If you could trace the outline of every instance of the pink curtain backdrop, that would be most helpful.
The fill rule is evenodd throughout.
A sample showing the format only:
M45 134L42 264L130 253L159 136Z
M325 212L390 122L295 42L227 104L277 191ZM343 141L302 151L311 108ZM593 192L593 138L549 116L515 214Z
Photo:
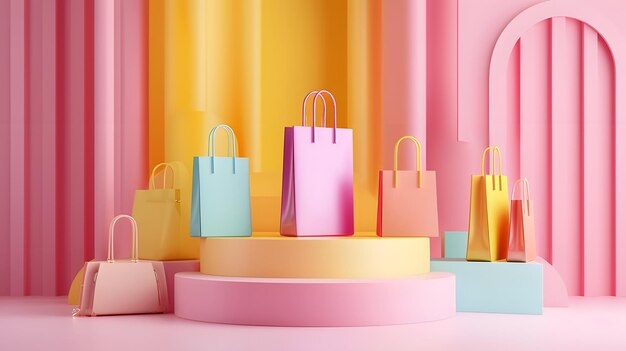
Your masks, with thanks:
M105 257L108 223L115 213L130 213L134 188L144 186L147 169L146 112L147 68L144 64L147 44L147 1L79 0L0 0L0 161L4 166L4 172L0 172L0 192L7 195L0 208L0 295L66 295L71 280L85 260Z

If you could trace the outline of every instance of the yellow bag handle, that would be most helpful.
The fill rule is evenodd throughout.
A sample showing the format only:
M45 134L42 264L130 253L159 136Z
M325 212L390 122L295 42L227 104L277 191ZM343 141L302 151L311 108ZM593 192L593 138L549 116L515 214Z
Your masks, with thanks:
M411 140L415 144L416 150L416 166L418 174L418 187L421 188L422 184L422 178L421 155L421 145L419 141L415 137L411 136L403 136L396 142L394 150L394 182L393 187L396 188L398 181L397 177L398 165L398 151L400 143L404 140Z
M156 188L155 184L155 180L154 180L156 173L157 170L162 167L165 167L163 178L163 189L165 189L167 172L168 168L172 171L172 188L174 188L174 184L175 178L174 180L175 173L174 169L170 163L159 163L153 168L150 179L150 189L154 189Z
M503 190L502 183L502 161L501 152L498 146L491 147L486 147L482 155L482 168L481 168L483 176L488 175L493 175L494 179L496 175L495 160L496 153L498 158L499 182L499 190ZM492 154L491 161L492 161L491 174L485 174L485 160L487 152L491 150ZM495 181L492 188L495 190Z

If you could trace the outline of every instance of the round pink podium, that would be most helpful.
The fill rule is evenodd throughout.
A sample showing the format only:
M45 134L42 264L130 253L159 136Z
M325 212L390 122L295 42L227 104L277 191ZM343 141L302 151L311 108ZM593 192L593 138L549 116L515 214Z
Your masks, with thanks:
M182 318L205 322L247 325L324 327L387 325L416 323L451 318L455 313L455 276L449 273L429 273L412 277L391 279L302 279L280 278L246 278L214 276L188 272L175 274L175 314Z

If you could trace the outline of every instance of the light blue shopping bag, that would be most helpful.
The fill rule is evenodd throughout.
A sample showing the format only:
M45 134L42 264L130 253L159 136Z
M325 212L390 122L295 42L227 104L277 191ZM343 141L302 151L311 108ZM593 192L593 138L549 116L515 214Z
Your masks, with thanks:
M232 237L251 236L252 231L251 224L249 168L248 158L237 157L237 145L235 135L231 127L222 124L213 128L209 136L209 156L194 156L190 234L195 237ZM224 129L228 135L228 148L227 157L215 157L215 134L218 129Z

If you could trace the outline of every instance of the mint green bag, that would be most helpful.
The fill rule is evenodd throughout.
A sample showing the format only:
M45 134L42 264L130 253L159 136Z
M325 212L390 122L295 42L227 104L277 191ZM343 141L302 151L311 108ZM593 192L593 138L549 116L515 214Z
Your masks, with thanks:
M237 144L234 132L228 125L220 124L212 129L209 136L209 156L194 156L190 232L193 237L232 237L251 236L252 232L251 223L249 165L248 158L237 157ZM228 135L228 148L227 157L215 157L215 134L218 129L224 129Z

